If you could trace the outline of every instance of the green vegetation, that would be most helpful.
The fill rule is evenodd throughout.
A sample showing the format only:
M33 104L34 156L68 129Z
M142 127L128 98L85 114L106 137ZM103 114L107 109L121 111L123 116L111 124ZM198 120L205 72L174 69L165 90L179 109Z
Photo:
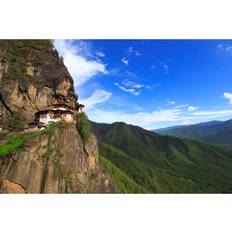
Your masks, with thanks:
M44 52L49 50L53 50L53 45L52 41L48 40L3 40L1 44L5 44L6 49L6 53L5 53L3 58L3 62L7 62L9 65L8 72L6 76L5 74L2 80L4 84L5 83L11 80L19 80L26 85L26 83L31 82L38 83L36 84L40 85L41 80L37 78L31 79L26 73L26 61L29 53L34 50L38 51L42 51Z
M37 90L38 92L44 88L45 86L54 90L54 91L61 82L65 79L69 79L71 84L72 82L71 77L68 73L66 68L63 63L62 58L60 58L58 53L55 49L53 45L53 41L49 40L0 40L0 48L1 46L3 56L1 61L5 63L3 77L1 81L2 86L5 86L3 90L7 89L7 86L12 86L16 83L18 83L19 91L26 96L29 85L33 85ZM70 89L70 91L74 91L73 86Z
M221 193L223 192L232 193L232 157L230 153L220 148L189 140L181 139L169 136L162 136L155 133L135 126L127 125L125 123L103 124L92 123L92 129L99 139L99 148L100 154L133 180L137 184L145 189L149 192L174 193Z
M128 176L122 171L118 168L112 163L103 156L100 155L99 158L99 162L103 169L110 174L117 189L120 193L142 193L146 192L146 189L143 189L142 187L135 183L133 179L132 179Z
M77 117L77 122L76 127L80 135L83 140L87 140L89 137L91 133L91 126L87 116L83 111L82 113L78 114Z
M1 140L5 138L6 138L6 137L9 133L9 131L3 130L5 131L1 131L0 134L0 140Z
M8 50L6 58L9 62L15 62L18 55L21 53L25 52L25 50L38 49L36 50L45 49L53 49L53 44L51 40L7 40L8 46Z
M63 122L56 122L58 123L53 123L51 124L46 128L42 130L29 133L12 133L10 137L7 140L7 141L0 145L0 157L16 153L18 151L19 151L24 148L27 142L37 138L42 135L45 134L49 134L54 132L56 128L60 127L64 127Z
M226 121L214 121L203 123L192 125L179 127L179 128L170 129L158 130L159 133L162 134L174 136L182 138L192 139L203 142L215 145L226 148L232 150L232 143L231 145L232 137L232 120L228 120Z
M150 189L150 191L156 192L155 187L153 184L152 178L149 167L147 167L134 159L130 157L124 152L118 149L117 149L111 145L99 141L99 148L100 152L106 159L110 161L117 167L133 180L136 184L145 190L145 189Z
M25 124L21 121L18 119L18 115L19 114L15 113L13 115L6 120L5 124L5 128L9 130L22 130L25 126Z
M35 138L36 137L35 134L31 133L32 134L21 135L17 135L15 134L11 135L11 136L4 144L0 145L0 157L14 153L23 148L24 144L28 141Z
M5 57L3 58L7 61L13 65L13 70L15 74L25 74L25 62L23 66L21 62L20 66L19 64L16 64L21 60L17 60L27 51L29 51L33 49L39 50L44 49L51 49L53 48L53 44L52 41L48 40L8 40L6 41L7 45L7 52Z

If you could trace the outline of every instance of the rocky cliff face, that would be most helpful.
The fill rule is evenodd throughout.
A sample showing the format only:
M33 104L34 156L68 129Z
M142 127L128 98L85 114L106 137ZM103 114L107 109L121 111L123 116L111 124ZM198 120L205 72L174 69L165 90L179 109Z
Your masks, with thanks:
M52 132L43 134L37 138L29 141L23 149L12 156L4 158L1 170L0 192L5 193L94 193L115 192L114 187L110 177L107 173L104 173L98 165L98 147L96 137L92 134L84 143L83 141L78 133L74 124L61 124L63 125L58 127Z
M47 133L33 132L32 139L26 142L20 148L1 156L1 150L12 137L12 131L7 131L6 136L0 134L0 193L95 193L114 192L116 191L110 176L101 169L98 164L98 147L96 138L92 133L87 139L83 140L78 132L76 128L76 122L69 124L62 123L53 130ZM33 121L36 112L51 105L59 103L64 103L75 109L78 105L77 96L74 91L73 81L57 52L53 47L50 41L41 40L29 41L25 40L15 41L0 41L0 127L4 129L8 122L13 118L22 123L27 124ZM24 136L24 131L16 131L17 137Z
M4 123L7 117L16 114L20 121L29 122L33 121L35 112L53 104L60 103L65 103L72 107L75 107L77 96L74 91L73 81L57 52L50 41L42 40L12 40L8 41L0 41L0 104L1 116L0 125Z

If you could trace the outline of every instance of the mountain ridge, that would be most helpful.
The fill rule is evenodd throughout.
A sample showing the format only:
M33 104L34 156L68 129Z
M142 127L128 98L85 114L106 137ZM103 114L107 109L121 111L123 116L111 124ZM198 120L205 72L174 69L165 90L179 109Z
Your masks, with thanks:
M210 121L208 122L191 125L186 126L182 126L178 128L169 129L169 128L159 130L153 130L157 133L175 136L183 138L192 139L206 143L207 143L224 147L231 149L232 149L231 140L232 142L232 119L224 121Z
M137 184L141 185L146 178L147 184L141 187L147 187L147 192L232 192L231 187L232 179L230 179L232 163L232 158L229 152L223 150L209 145L194 141L164 135L163 136L136 126L119 123L107 124L102 124L91 122L92 128L98 139L99 143L99 152L106 158L132 178ZM131 170L133 166L134 174Z

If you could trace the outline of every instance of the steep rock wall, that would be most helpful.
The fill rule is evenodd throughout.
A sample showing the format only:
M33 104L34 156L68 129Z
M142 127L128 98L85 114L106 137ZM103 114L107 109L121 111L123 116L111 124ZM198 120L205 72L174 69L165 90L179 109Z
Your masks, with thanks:
M41 135L26 143L24 148L0 158L0 193L93 193L112 192L116 191L109 175L101 170L98 164L98 147L96 138L93 134L85 141L81 138L74 124L57 129L51 133ZM23 129L28 127L28 123L33 122L36 112L55 104L65 104L74 109L78 107L78 97L74 90L73 80L64 64L62 59L54 48L52 42L48 40L0 40L0 128L3 132L0 131L0 146L6 142L8 138L4 138L4 133L10 134L16 130L18 134L23 133Z
M50 134L44 134L26 144L25 148L12 156L4 159L4 163L0 169L0 192L3 193L84 193L98 193L115 192L114 186L109 175L101 170L98 164L98 149L96 137L92 134L87 141L83 142L78 133L74 125L67 125L56 129L55 131Z
M64 103L75 108L77 103L77 96L74 91L73 82L72 78L68 72L57 52L50 41L44 40L0 40L0 109L1 113L0 126L4 124L4 120L9 117L15 112L20 121L29 122L33 121L35 112L36 112L53 104Z

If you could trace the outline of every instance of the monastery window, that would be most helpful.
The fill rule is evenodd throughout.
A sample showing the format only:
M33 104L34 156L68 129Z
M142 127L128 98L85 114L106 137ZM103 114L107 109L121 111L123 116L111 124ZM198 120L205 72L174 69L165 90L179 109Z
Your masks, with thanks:
M47 115L45 113L44 115L40 115L40 118L47 118Z

